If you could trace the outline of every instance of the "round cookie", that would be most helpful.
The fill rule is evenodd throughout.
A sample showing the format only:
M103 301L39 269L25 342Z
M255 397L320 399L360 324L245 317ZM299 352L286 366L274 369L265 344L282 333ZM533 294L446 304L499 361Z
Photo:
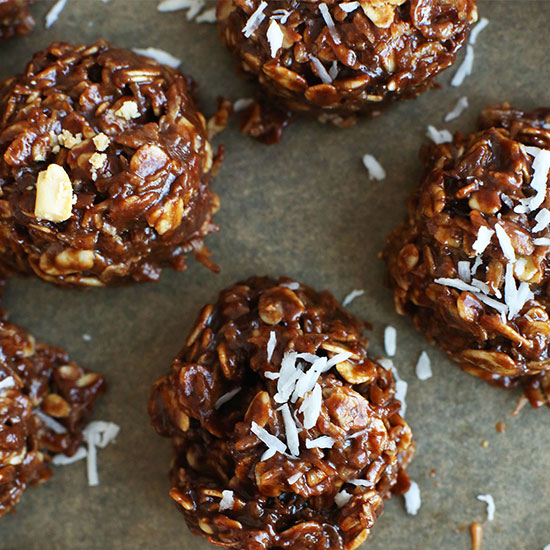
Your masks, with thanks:
M397 311L412 317L416 327L440 346L467 371L493 383L507 388L524 381L528 387L527 394L533 405L550 404L550 325L548 291L550 259L550 197L548 191L550 164L550 109L540 109L528 114L514 109L507 104L488 107L481 115L478 132L467 136L457 133L452 142L425 148L422 152L424 171L420 184L410 199L408 220L389 236L383 255L387 265Z
M64 43L56 43L36 54L23 73L0 84L0 271L3 276L33 273L43 279L59 285L82 287L110 285L125 282L158 280L163 268L185 269L185 252L191 252L208 267L214 268L201 238L218 228L211 221L218 202L209 185L216 164L207 135L205 120L192 99L192 83L178 72L132 52L114 48L102 40L91 46L74 46Z
M171 497L177 502L191 530L215 544L244 550L281 548L296 550L306 548L339 550L356 548L365 540L391 492L404 492L410 483L404 469L414 454L411 429L400 415L401 403L396 398L392 372L367 355L367 339L362 335L366 324L343 309L328 291L320 292L286 279L254 277L222 291L216 303L204 307L182 350L174 360L170 373L153 386L149 410L157 432L174 440L174 457L171 470Z
M350 125L356 112L371 115L379 114L382 108L396 100L414 97L432 85L433 76L452 65L467 36L471 24L477 20L477 0L366 0L359 2L267 2L259 0L218 0L217 16L221 39L238 60L243 72L259 82L265 95L280 108L298 112L312 112L324 120L328 119L340 125ZM267 122L264 132L274 132ZM259 114L250 112L251 118L260 118Z
M0 0L0 41L6 39L10 38L16 35L27 34L31 29L34 24L34 21L30 14L29 8L31 3L30 0Z
M4 320L0 320L0 518L16 506L27 487L46 481L52 475L48 465L53 455L60 453L72 457L81 443L85 418L91 411L95 401L105 390L105 381L102 375L85 370L69 360L68 355L62 350L42 344L36 344L34 338L23 330Z

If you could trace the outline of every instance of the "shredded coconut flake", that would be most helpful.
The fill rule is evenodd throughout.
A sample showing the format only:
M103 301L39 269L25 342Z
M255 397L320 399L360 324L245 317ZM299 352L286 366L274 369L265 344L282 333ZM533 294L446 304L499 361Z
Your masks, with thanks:
M90 342L92 340L92 336L89 334L85 334L87 333L83 334L82 335L82 339L87 342Z
M418 485L415 481L411 481L410 487L408 491L404 494L405 506L407 513L411 515L416 515L421 506L421 496L420 489Z
M319 9L324 20L328 28L332 38L335 44L339 44L341 41L340 37L334 23L333 19L327 6L324 2L319 5Z
M264 428L260 427L257 423L253 421L251 425L251 430L258 438L262 442L268 447L268 451L274 453L270 455L273 456L277 452L282 453L286 453L286 445L276 437L267 432ZM264 460L264 457L261 458Z
M242 32L246 38L250 38L259 27L262 22L265 18L264 10L268 5L266 1L262 1L256 10L252 14L248 20Z
M15 379L11 376L9 376L0 381L0 390L10 389L15 387L16 386Z
M536 238L538 239L533 239L533 244L536 246L550 246L550 238Z
M342 508L343 507L351 500L352 496L353 495L344 490L342 490L342 491L335 495L334 500L338 508Z
M305 372L301 374L295 386L291 399L293 403L297 401L300 398L304 397L308 392L312 391L322 372L327 371L326 366L328 361L326 357L319 358L317 357L309 369Z
M471 275L474 276L477 272L478 268L482 266L483 264L483 260L482 258L478 256L475 260L473 265L472 266L471 271Z
M476 240L472 246L473 250L479 255L483 253L489 244L494 233L494 230L491 229L484 226L480 226L477 236Z
M477 498L478 500L486 503L487 507L487 517L488 521L493 521L495 513L495 504L492 495L488 494L484 495L478 495Z
M539 149L532 164L533 174L530 185L536 192L534 196L520 200L521 204L515 207L514 211L518 213L526 213L531 212L539 208L545 200L549 173L550 169L550 150L545 150Z
M516 285L514 274L514 264L508 263L506 267L505 277L504 294L505 303L508 305L508 319L512 319L522 308L526 301L528 301L532 296L527 284L527 294L524 286L522 290L522 285L526 285L526 283L521 283L519 291Z
M524 153L530 156L535 157L538 155L541 150L540 148L532 146L528 146L521 144L520 145L521 149L525 152Z
M536 214L535 219L537 223L532 230L535 234L547 228L550 223L550 212L547 208L543 208Z
M471 44L467 44L466 54L462 63L457 70L451 81L451 86L457 87L461 86L466 78L472 73L474 61L474 50Z
M279 24L275 20L271 20L266 34L270 47L271 53L271 57L275 58L279 50L283 45L284 35Z
M478 35L488 26L489 22L490 21L486 18L482 18L471 31L469 41L470 44L475 45Z
M312 364L319 359L319 356L309 353L301 353L297 355L297 358L308 362Z
M60 423L54 419L50 416L44 413L42 410L36 409L33 414L34 414L41 419L46 427L50 429L57 434L63 434L67 433L67 429Z
M408 383L400 378L398 371L394 364L392 360L387 358L381 358L377 360L381 366L387 370L391 371L395 380L395 398L400 401L402 405L400 411L401 416L405 415L407 407L406 402L406 398L408 387ZM359 433L353 435L352 437L356 437L360 435L360 431Z
M475 278L471 280L471 284L477 288L482 292L485 294L489 295L491 291L491 289L488 284L478 279ZM501 296L499 291L497 291L498 293L498 297L500 298Z
M339 73L338 61L333 61L329 70L329 75L332 81L334 81L337 77Z
M479 293L479 289L467 283L460 279L450 278L438 278L433 281L438 284L449 287L455 288L462 291L467 291L475 293Z
M301 285L297 282L291 282L289 283L283 283L279 285L282 287L283 287L287 288L291 290L298 290L300 286Z
M396 341L397 333L396 329L392 326L386 326L384 333L384 346L386 354L390 357L395 356L396 352Z
M332 448L335 442L334 438L327 436L321 436L314 439L306 439L306 446L308 449L315 448Z
M206 0L163 0L157 5L157 10L161 12L169 12L183 10L188 10L186 16L188 20L193 20L206 5Z
M260 461L265 461L272 457L276 454L277 451L273 448L268 448L263 454L260 459Z
M297 352L285 352L281 364L277 387L277 394L274 395L274 400L278 403L285 403L288 401L294 390L296 383L300 378L303 373L303 371L296 366Z
M182 64L180 59L161 49L152 47L149 47L144 49L134 48L133 51L138 54L153 59L162 64L173 68L177 68Z
M281 24L285 24L290 16L292 12L285 9L277 9L272 12L272 14L271 18L277 20L279 20Z
M271 331L270 334L266 349L267 349L267 361L270 362L277 343L276 335L276 331Z
M354 289L345 297L342 303L343 307L346 307L353 301L357 298L361 296L365 293L365 291L361 289Z
M511 264L507 264L505 275L505 286L504 291L505 301L508 307L508 319L511 319L520 312L525 304L534 297L534 296L529 286L526 282L522 282L519 287L519 290L516 286L514 275L514 266Z
M298 355L298 358L303 359L312 363L311 367L305 372L300 372L300 374L291 398L293 403L303 397L313 389L322 373L327 372L333 367L339 363L347 360L353 354L350 352L343 352L336 355L329 359L325 357L319 357L315 355L303 353Z
M160 12L170 12L177 11L190 8L196 6L201 0L183 0L163 0L158 3L157 10Z
M327 362L322 372L325 372L329 370L336 365L347 360L354 354L350 352L343 352L338 354L337 354L327 361Z
M300 472L297 473L289 477L288 480L289 485L293 485L295 483L301 478L303 474Z
M282 414L285 428L286 438L288 448L291 454L296 457L299 456L299 442L298 431L295 423L289 408L288 404L284 404L280 409Z
M416 374L419 380L424 381L432 377L433 375L431 367L431 361L428 355L425 351L422 351L417 362L416 367Z
M343 2L339 4L340 9L347 13L350 13L360 7L360 3L357 1L353 1L351 2Z
M465 110L468 109L469 105L468 99L466 96L462 96L457 102L455 106L444 118L444 122L449 122L454 120L460 117Z
M222 499L220 500L219 507L219 511L229 510L233 508L234 504L234 492L230 490L223 490L222 493Z
M67 0L58 0L47 13L45 19L45 28L48 29L56 22L59 16L65 7Z
M483 294L477 294L476 297L481 301L490 307L491 307L497 311L503 316L507 313L508 309L507 305L500 302Z
M401 407L400 412L401 416L405 415L407 407L406 402L406 396L408 388L408 383L401 379L397 379L396 374L397 370L394 370L394 377L396 378L395 387L395 398L401 402Z
M467 261L459 261L458 264L458 274L460 279L467 283L471 282L471 267L469 262Z
M452 142L452 135L449 131L445 129L441 130L437 130L434 126L430 125L427 128L427 134L426 132L427 137L433 141L437 145L448 142Z
M234 103L233 108L235 112L241 112L248 108L255 101L251 98L240 98L242 99L237 99Z
M466 291L474 293L478 299L498 311L502 314L506 314L508 307L504 304L493 299L480 292L480 290L474 286L466 283L460 279L446 278L439 278L434 280L435 283L445 286L455 288L462 291Z
M242 388L238 387L223 395L215 402L215 406L214 406L216 410L220 408L226 403L229 401L240 392Z
M97 421L93 421L84 428L83 435L88 447L87 460L87 466L88 482L89 486L95 486L99 485L99 480L97 464L97 448L105 448L111 442L115 440L120 430L119 426L111 422Z
M80 446L74 455L70 457L62 454L58 454L54 455L52 459L52 463L57 466L62 466L71 464L83 459L87 457L88 453L84 446Z
M309 57L316 69L319 77L323 83L331 83L332 79L329 73L326 69L321 61L317 57L310 55Z
M497 223L495 226L496 235L503 253L506 258L511 262L515 262L516 258L515 253L512 242L509 236L501 225Z
M303 415L303 425L306 430L313 428L316 424L321 411L322 399L322 393L321 388L317 383L312 391L304 398L299 410Z
M91 439L95 445L102 449L115 440L120 431L120 427L115 423L103 421L92 421L83 430L84 439L89 442Z
M377 181L383 181L386 177L386 171L379 162L373 155L369 154L365 154L362 158L363 164L367 170L369 179Z
M198 23L216 23L216 8L211 8L207 10L206 10L196 17L195 20Z

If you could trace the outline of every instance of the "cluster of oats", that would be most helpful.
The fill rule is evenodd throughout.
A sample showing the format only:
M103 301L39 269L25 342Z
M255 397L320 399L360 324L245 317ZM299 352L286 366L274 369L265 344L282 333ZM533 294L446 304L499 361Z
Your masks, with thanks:
M467 371L493 383L509 387L522 383L527 384L527 395L535 407L550 403L550 360L548 353L550 338L550 321L546 291L550 244L550 203L548 183L550 175L550 111L542 109L529 113L518 112L506 104L490 107L482 113L479 132L466 136L458 135L451 141L424 150L425 175L410 201L409 219L389 237L384 254L388 266L398 312L412 316L416 326L425 333L428 339L436 342Z
M364 323L344 310L329 292L319 292L293 281L255 277L224 290L216 304L205 306L169 374L154 384L149 410L157 432L174 440L171 497L179 504L189 526L216 544L252 549L251 540L262 540L265 548L282 547L297 550L307 547L310 537L335 550L353 550L365 540L391 491L405 492L409 483L404 469L414 453L411 430L400 414L402 404L398 399L391 366L368 357L366 339L363 335Z

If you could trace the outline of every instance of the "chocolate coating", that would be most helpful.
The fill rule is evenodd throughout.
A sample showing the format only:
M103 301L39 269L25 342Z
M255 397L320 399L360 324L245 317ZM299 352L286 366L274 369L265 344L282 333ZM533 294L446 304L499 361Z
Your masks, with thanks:
M31 3L30 0L0 0L0 41L6 39L10 38L16 35L27 34L31 29L34 24L34 21L30 14L29 8Z
M36 344L33 337L20 328L2 319L0 325L0 518L16 506L27 487L46 481L52 475L48 463L53 455L59 453L72 457L81 443L85 417L90 413L97 398L105 389L105 381L102 375L88 371L71 362L67 354L62 350L42 344ZM47 415L65 429L65 433L57 433L43 420Z
M477 20L476 0L364 0L348 14L336 1L318 2L296 2L291 0L268 2L263 12L264 17L255 31L247 38L243 32L252 15L261 4L260 0L218 0L217 16L221 39L238 60L241 70L259 82L264 93L281 108L297 112L311 111L323 120L330 120L340 125L349 125L355 113L378 115L382 108L396 100L415 97L430 86L434 77L453 63L467 36L471 24ZM320 10L325 5L331 21L330 27ZM278 47L277 36L282 33L282 47ZM269 127L264 131L273 133Z
M207 135L204 117L198 112L191 94L191 82L176 71L129 51L113 48L106 42L100 41L91 46L74 46L64 43L56 43L36 54L23 73L0 84L0 183L2 191L0 202L0 273L5 276L33 273L55 284L80 287L109 285L124 282L158 280L163 268L186 269L184 253L192 251L205 264L212 268L202 237L218 228L211 222L218 200L209 187L215 161ZM73 204L69 219L59 222L39 218L35 212L37 177L51 165L57 165L65 171L72 184Z
M215 544L230 548L251 549L354 549L366 539L390 492L402 492L408 488L408 478L404 470L414 452L411 429L399 414L401 403L396 399L392 372L367 355L367 340L363 335L365 324L342 308L332 295L283 279L253 277L221 292L217 303L204 307L183 348L174 361L170 373L154 385L149 408L154 427L162 435L174 439L174 457L171 470L172 498L177 502L191 530ZM255 423L292 448L282 407L281 387L276 377L291 351L329 358L346 351L352 355L318 377L321 410L311 429L300 409L309 393L287 403L299 430L299 454L279 453L266 457L266 445L252 432ZM329 448L309 448L305 442L325 435L334 444ZM233 501L227 509L219 509L224 490L232 493Z
M452 142L424 148L422 153L424 172L420 184L410 199L408 220L389 236L383 255L387 265L397 311L412 317L415 325L429 340L437 343L467 371L497 385L512 387L523 381L528 387L527 394L534 406L550 405L550 325L548 292L550 248L544 242L550 235L549 226L538 227L542 210L549 209L548 174L543 167L536 179L534 154L550 155L550 109L541 109L528 113L512 109L508 104L490 106L480 115L479 132L466 136L457 133ZM532 185L538 177L544 186L538 206L526 208L537 194ZM480 235L484 232L490 236L486 247L480 251ZM453 288L440 278L460 284L467 283L471 288ZM463 275L458 274L462 263Z

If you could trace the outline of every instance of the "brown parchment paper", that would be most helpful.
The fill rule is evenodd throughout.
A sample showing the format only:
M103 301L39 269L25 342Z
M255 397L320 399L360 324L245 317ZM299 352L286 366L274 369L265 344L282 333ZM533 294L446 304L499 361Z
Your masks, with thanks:
M382 353L382 328L389 323L398 329L397 367L409 385L407 418L413 428L418 450L409 472L421 487L423 504L416 518L406 514L401 497L390 501L363 548L373 550L468 549L472 546L466 526L475 520L483 523L483 550L542 550L550 541L550 410L523 409L518 417L510 417L520 393L496 390L457 369L438 349L428 345L406 320L394 314L390 292L383 286L383 266L377 257L387 233L404 217L406 197L419 179L418 149L428 125L471 131L481 107L505 99L524 109L550 105L550 0L480 0L480 13L491 21L476 43L474 72L458 90L447 86L455 67L440 76L441 89L392 107L384 116L345 131L304 119L291 125L279 146L266 147L240 135L233 124L221 137L227 148L226 160L214 185L223 205L215 219L222 231L206 240L223 272L217 276L191 260L187 273L166 272L159 284L84 292L60 290L36 280L10 281L5 301L13 321L29 328L38 339L66 348L85 367L104 372L111 388L97 407L94 418L115 421L122 427L117 442L98 452L100 487L89 488L83 462L55 469L54 477L40 488L27 490L16 512L0 520L1 550L68 549L119 549L206 550L213 547L190 533L168 494L169 441L156 436L145 409L151 384L167 370L201 306L234 281L255 274L286 274L318 288L328 288L340 299L353 289L365 289L365 294L353 302L350 309L373 323L372 351ZM56 40L90 43L102 37L122 47L159 47L182 59L182 69L196 77L203 111L213 113L215 96L222 94L235 98L251 96L251 86L235 76L233 59L219 44L215 25L187 22L185 12L157 13L157 0L70 0L52 29L44 30L44 15L54 1L38 0L33 9L37 24L31 35L0 45L0 79L20 71L33 52ZM360 160L364 153L373 153L388 170L386 181L370 182ZM435 376L421 383L413 372L420 350L428 350ZM459 120L445 125L442 118L466 94L471 107ZM475 496L490 492L496 501L495 520L487 522L485 507ZM499 435L494 425L502 420L507 430Z

